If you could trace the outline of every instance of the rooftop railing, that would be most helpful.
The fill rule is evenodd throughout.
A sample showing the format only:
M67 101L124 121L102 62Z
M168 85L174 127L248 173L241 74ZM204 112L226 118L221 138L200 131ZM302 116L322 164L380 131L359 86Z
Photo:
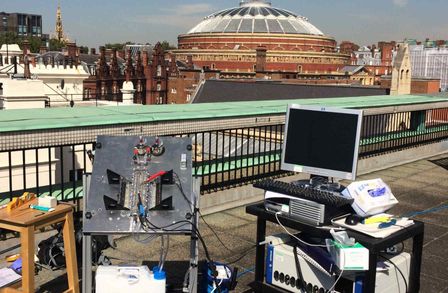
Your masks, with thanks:
M92 127L79 127L75 129L53 129L50 135L47 130L18 131L5 133L0 132L3 142L0 149L0 200L6 201L27 191L55 196L62 200L72 200L77 202L82 195L81 175L92 170L92 159L94 152L96 135L188 136L193 140L193 173L201 178L201 193L209 193L251 183L262 178L288 175L279 168L284 136L284 113L266 114L248 117L213 118L185 121L171 121L166 124L162 121L151 121L147 123L122 124ZM359 160L406 149L448 140L448 103L443 103L425 104L364 109L362 133L359 155ZM20 148L20 141L24 139L25 134L27 138L26 146ZM60 137L59 141L54 136Z

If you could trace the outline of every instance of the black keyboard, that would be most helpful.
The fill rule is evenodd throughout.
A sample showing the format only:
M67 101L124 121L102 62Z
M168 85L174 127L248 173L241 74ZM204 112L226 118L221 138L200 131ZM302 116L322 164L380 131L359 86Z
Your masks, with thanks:
M266 179L253 184L254 187L262 189L269 191L292 196L300 198L335 207L340 207L352 204L354 200L344 197L341 193L333 191L323 190L309 185L288 183L280 181L270 179Z

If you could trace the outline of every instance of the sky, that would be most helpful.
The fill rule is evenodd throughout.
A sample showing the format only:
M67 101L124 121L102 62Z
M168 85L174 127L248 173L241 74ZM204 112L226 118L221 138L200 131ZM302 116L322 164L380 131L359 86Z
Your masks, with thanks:
M124 42L149 43L166 40L173 44L177 44L177 36L187 32L206 16L214 12L239 5L239 0L77 0L60 0L62 11L64 30L76 44L95 48L106 43ZM435 39L448 39L448 19L446 15L448 8L448 0L271 0L273 6L286 9L306 17L318 28L338 41L350 40L360 45L370 45L382 40L402 40L406 38L422 40L426 38ZM43 16L44 33L53 33L55 24L57 0L0 0L0 10L7 12L18 12L39 14Z

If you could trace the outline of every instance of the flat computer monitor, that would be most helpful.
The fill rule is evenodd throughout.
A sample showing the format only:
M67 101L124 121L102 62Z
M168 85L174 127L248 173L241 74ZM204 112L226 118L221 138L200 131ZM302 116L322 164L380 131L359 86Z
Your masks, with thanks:
M362 120L362 110L331 108L317 106L293 105L288 106L286 121L286 125L285 136L282 153L281 169L287 171L302 172L314 175L344 179L355 180L356 176L359 144Z

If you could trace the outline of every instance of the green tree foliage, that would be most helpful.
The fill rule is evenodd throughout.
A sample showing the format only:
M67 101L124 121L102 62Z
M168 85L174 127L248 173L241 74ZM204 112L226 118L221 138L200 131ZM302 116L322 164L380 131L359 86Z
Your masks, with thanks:
M115 48L120 51L124 49L126 45L130 45L135 44L135 43L128 41L124 43L109 43L105 44L105 48L107 49L111 49Z
M65 42L63 41L61 41L55 38L51 38L49 42L49 50L52 51L61 51L65 46Z
M80 46L79 49L80 49L80 53L83 54L88 54L89 52L89 48L86 46Z
M22 49L23 42L23 38L19 37L16 33L12 32L6 32L1 34L0 35L0 47L4 44L18 44ZM28 37L27 40L29 41L30 45L30 49L31 53L38 53L43 43L40 37Z
M21 45L22 43L21 39L18 37L16 33L12 32L6 32L0 34L0 46L4 44L17 44Z
M30 44L30 49L31 53L38 53L40 50L40 48L43 44L42 39L38 37L29 37L28 40Z
M165 40L166 41L161 42L161 45L164 51L168 51L174 49L176 49L176 46L171 45L169 42Z

